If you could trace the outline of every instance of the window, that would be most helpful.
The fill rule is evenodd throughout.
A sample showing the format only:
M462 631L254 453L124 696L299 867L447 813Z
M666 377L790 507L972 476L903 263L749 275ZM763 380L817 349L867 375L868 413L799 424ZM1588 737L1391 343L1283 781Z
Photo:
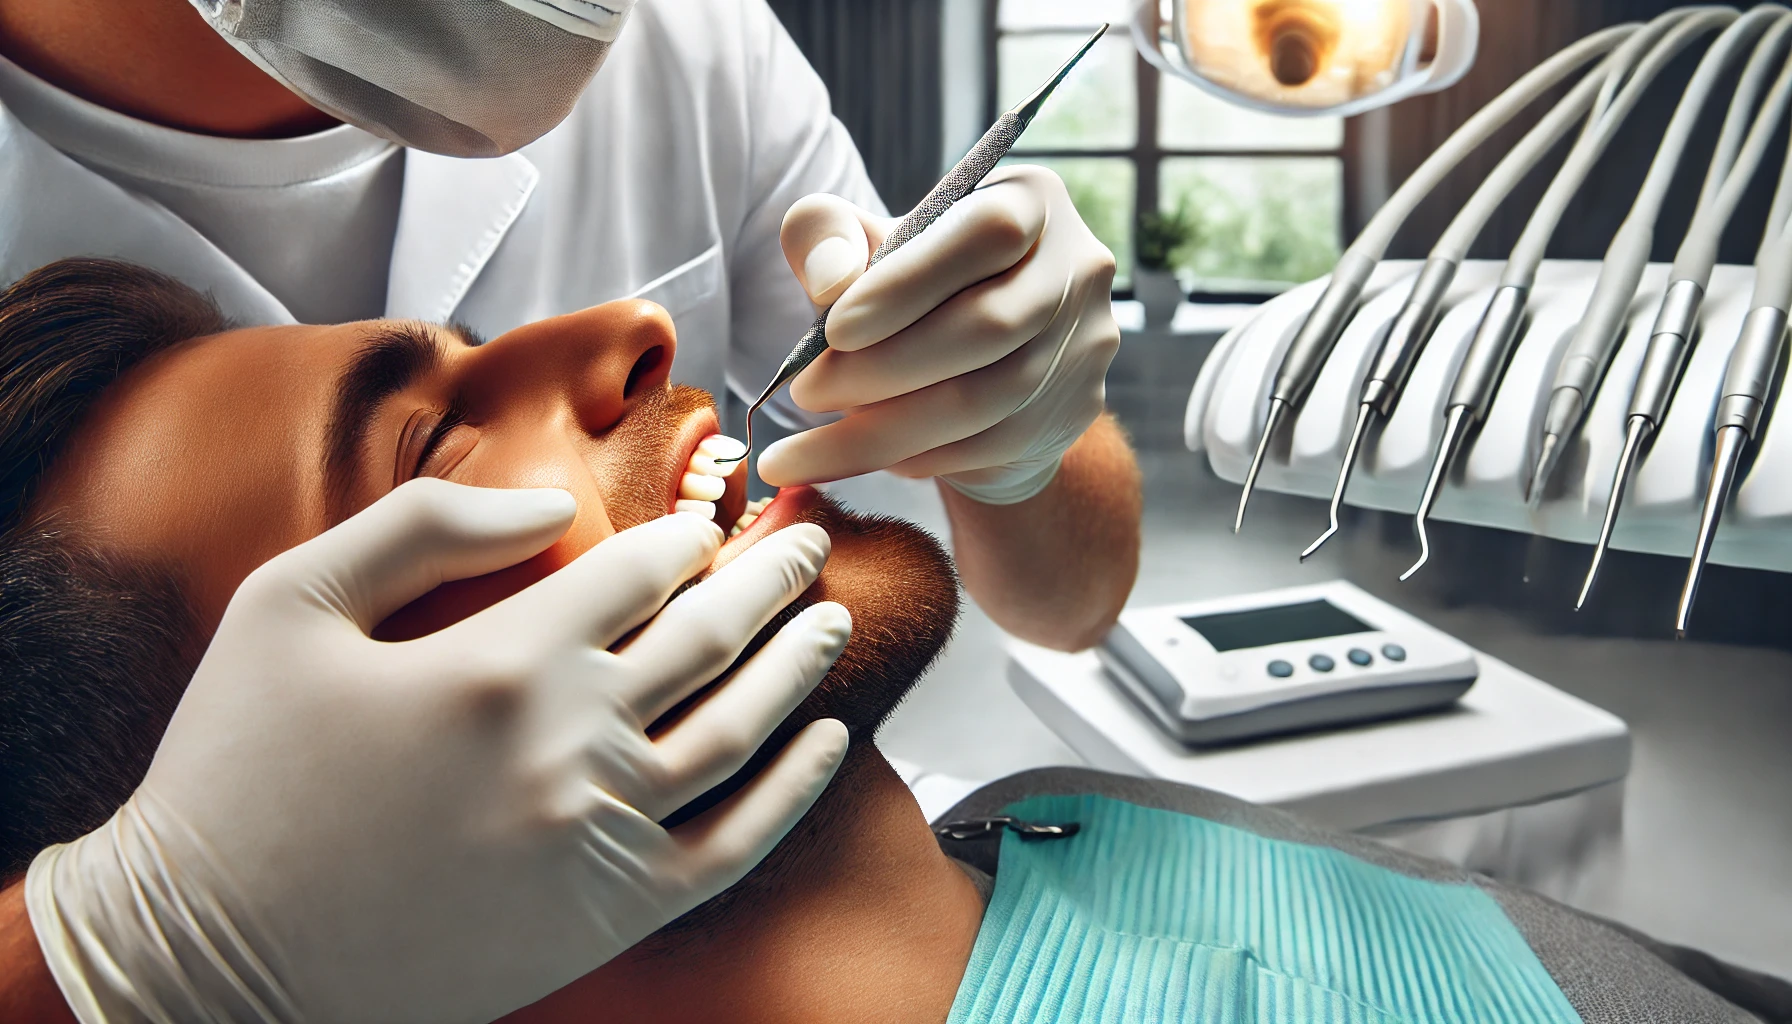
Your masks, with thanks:
M1102 20L1115 25L1063 84L1015 148L1011 160L1048 166L1063 178L1082 216L1117 257L1116 289L1130 289L1138 219L1147 212L1186 210L1196 223L1195 239L1175 255L1174 268L1185 289L1197 294L1270 293L1329 272L1342 247L1343 125L1340 118L1283 118L1234 107L1150 66L1132 47L1129 0L985 0L989 5L989 120L1037 87Z

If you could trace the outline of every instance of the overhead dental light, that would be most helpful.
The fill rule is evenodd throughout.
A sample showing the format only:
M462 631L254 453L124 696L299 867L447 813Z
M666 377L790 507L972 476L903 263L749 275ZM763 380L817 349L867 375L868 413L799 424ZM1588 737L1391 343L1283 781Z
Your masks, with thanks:
M1229 102L1273 113L1301 116L1348 116L1451 85L1466 73L1478 50L1479 18L1473 0L1136 0L1132 28L1136 45L1150 63ZM1436 13L1435 45L1426 47L1432 10Z

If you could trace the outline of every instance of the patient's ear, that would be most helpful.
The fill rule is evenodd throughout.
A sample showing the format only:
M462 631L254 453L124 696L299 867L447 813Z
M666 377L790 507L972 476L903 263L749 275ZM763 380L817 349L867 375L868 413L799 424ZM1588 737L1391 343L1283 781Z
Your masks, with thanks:
M491 574L445 583L403 607L376 626L372 637L382 641L401 641L419 638L463 620L543 579L565 563L565 557L551 549L522 562Z

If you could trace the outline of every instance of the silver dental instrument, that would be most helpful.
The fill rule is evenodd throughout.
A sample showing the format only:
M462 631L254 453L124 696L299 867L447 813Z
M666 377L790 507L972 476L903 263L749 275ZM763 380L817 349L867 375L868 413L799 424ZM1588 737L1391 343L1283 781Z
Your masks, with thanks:
M1707 559L1745 447L1754 440L1783 357L1788 316L1787 311L1792 304L1792 234L1783 223L1769 226L1774 239L1766 255L1757 265L1750 311L1744 320L1737 342L1729 357L1714 420L1715 452L1694 548L1677 610L1676 636L1684 637Z
M1737 51L1764 31L1768 22L1784 14L1784 8L1757 8L1739 17L1732 8L1708 12L1705 21L1728 25L1704 55L1678 103L1633 205L1608 246L1591 298L1555 373L1527 497L1533 504L1542 500L1547 482L1560 460L1565 440L1577 428L1610 363L1653 244L1657 220L1691 136L1711 95L1716 91Z
M1702 197L1670 271L1669 279L1636 380L1627 413L1624 445L1618 461L1595 548L1575 606L1577 612L1586 604L1609 546L1615 523L1640 454L1661 423L1696 332L1699 311L1717 256L1719 243L1740 199L1753 180L1769 144L1784 119L1792 96L1792 57L1784 51L1792 32L1792 15L1783 15L1761 39L1744 73L1725 123L1723 136L1732 136L1731 128L1751 119L1746 140L1709 204ZM1751 111L1762 84L1775 64L1782 66L1758 112ZM1788 152L1784 170L1792 174L1792 152ZM1766 231L1763 241L1771 242L1775 232ZM1725 148L1720 139L1720 156Z
M1393 237L1420 202L1471 152L1539 97L1594 58L1612 50L1638 29L1633 25L1622 25L1596 33L1568 46L1534 68L1470 118L1418 167L1382 206L1340 258L1325 289L1297 333L1275 376L1264 426L1243 485L1233 529L1238 532L1272 438L1288 412L1302 404L1352 314L1366 284Z
M1427 522L1448 469L1469 429L1483 421L1518 338L1528 298L1550 239L1566 209L1613 138L1657 76L1688 44L1736 14L1706 8L1674 11L1657 18L1635 36L1612 59L1615 65L1610 78L1623 73L1625 61L1634 61L1625 83L1602 114L1583 131L1545 192L1514 247L1498 287L1490 297L1449 394L1444 429L1413 521L1421 555L1399 578L1405 582L1429 561L1430 548Z
M1510 192L1591 108L1596 119L1603 110L1594 100L1612 96L1606 85L1628 68L1633 49L1628 42L1602 61L1504 157L1452 221L1428 257L1378 351L1373 365L1362 386L1358 411L1329 504L1329 527L1298 556L1304 562L1340 530L1340 508L1363 441L1372 420L1390 416L1413 366L1436 327L1446 293L1475 238Z
M1110 26L1104 22L1044 84L1001 115L972 148L896 226L867 261L869 266L877 263L916 236L976 188L1013 147L1060 83L1106 32ZM740 457L716 459L719 464L745 460L753 448L752 417L773 395L828 349L825 329L832 305L821 312L781 365L778 372L747 411L747 449Z

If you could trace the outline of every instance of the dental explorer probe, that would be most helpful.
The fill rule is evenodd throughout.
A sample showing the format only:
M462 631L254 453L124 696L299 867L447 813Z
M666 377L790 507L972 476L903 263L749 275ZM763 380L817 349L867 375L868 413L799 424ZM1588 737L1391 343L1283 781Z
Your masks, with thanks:
M1675 636L1684 638L1702 574L1745 447L1756 435L1784 350L1789 308L1792 304L1792 233L1783 225L1769 225L1776 237L1765 259L1757 264L1754 292L1736 344L1729 357L1714 420L1715 452L1692 557L1678 606Z
M1716 260L1719 243L1742 195L1753 180L1768 145L1784 119L1792 92L1792 59L1780 52L1792 28L1792 16L1782 16L1757 46L1756 58L1745 71L1743 85L1763 77L1776 59L1783 65L1749 130L1746 141L1711 203L1699 205L1676 257L1643 360L1640 364L1627 413L1625 442L1618 461L1594 551L1574 609L1584 608L1608 548L1614 526L1640 453L1661 423L1696 330L1700 306ZM1737 97L1752 105L1753 98L1739 88ZM1787 152L1786 170L1792 171L1792 152ZM1770 242L1774 232L1764 232Z
M1729 25L1705 54L1680 99L1633 205L1608 246L1591 297L1555 373L1527 497L1533 504L1542 500L1545 486L1559 461L1564 440L1579 426L1587 406L1607 370L1651 250L1658 217L1692 133L1737 50L1765 29L1765 23L1782 15L1784 8L1756 8L1738 18L1734 10L1727 10Z
M1649 49L1630 71L1626 83L1603 114L1578 138L1529 219L1508 260L1499 285L1489 299L1446 401L1446 424L1415 515L1415 531L1420 544L1420 556L1399 578L1405 582L1428 562L1430 551L1427 523L1445 475L1468 429L1484 419L1521 330L1526 303L1549 240L1567 207L1642 96L1665 67L1692 41L1726 19L1707 8L1674 11L1657 18L1634 37ZM1622 61L1635 59L1629 43L1614 56L1613 77L1624 72Z
M1603 109L1594 106L1596 98L1607 99L1614 94L1605 87L1629 67L1640 47L1631 45L1643 37L1639 32L1601 62L1505 156L1459 212L1431 252L1379 348L1373 365L1362 386L1358 411L1329 504L1329 527L1298 556L1304 562L1340 530L1340 509L1363 439L1372 420L1390 415L1417 358L1435 330L1444 297L1470 245L1505 198L1577 121L1586 118L1591 107L1595 118Z
M1060 83L1111 26L1104 22L1046 82L1024 99L1000 115L981 138L904 218L900 221L870 257L867 266L874 265L919 234L972 191L1010 151ZM745 460L753 448L752 417L773 395L827 350L826 327L832 304L820 314L785 359L774 377L747 411L747 448L740 457L716 459L719 464Z
M1391 240L1419 203L1471 152L1535 100L1592 59L1615 48L1638 27L1630 23L1602 30L1567 46L1531 70L1466 121L1403 182L1341 256L1319 300L1310 311L1282 361L1275 378L1264 427L1245 478L1233 527L1238 532L1271 440L1283 418L1304 399L1352 314L1362 291Z

